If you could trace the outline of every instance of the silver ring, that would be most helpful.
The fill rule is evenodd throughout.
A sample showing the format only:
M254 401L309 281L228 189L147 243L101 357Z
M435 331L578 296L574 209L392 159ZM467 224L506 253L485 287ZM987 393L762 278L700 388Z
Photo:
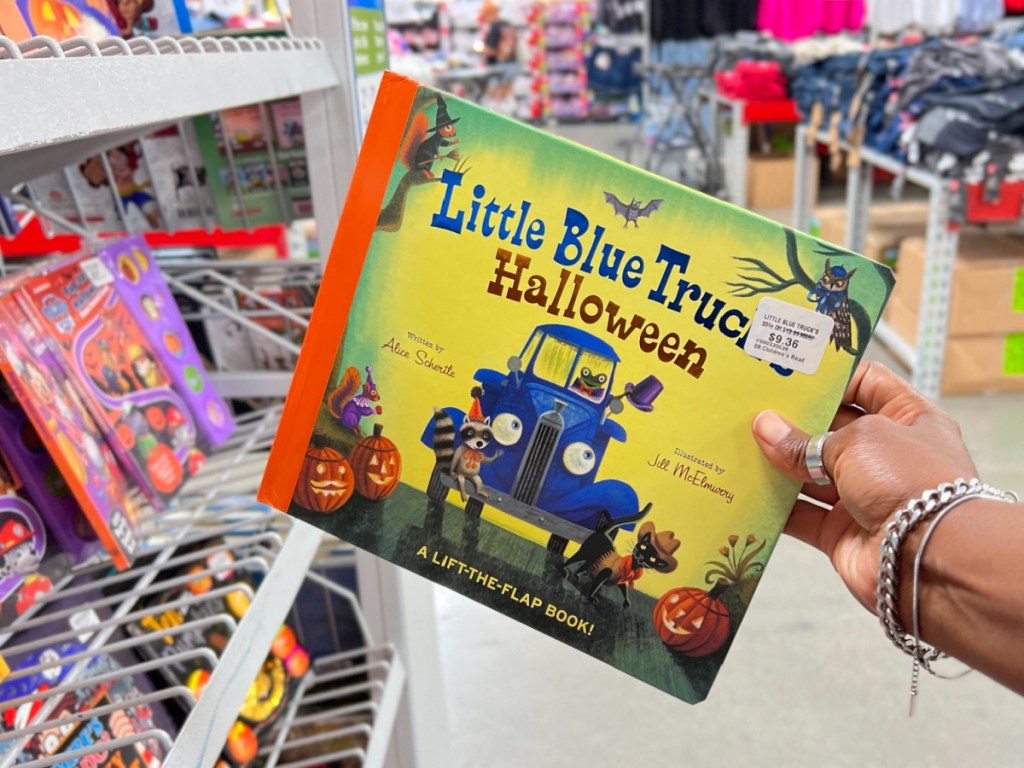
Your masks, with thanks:
M805 465L812 480L817 484L823 486L833 485L833 481L826 470L823 458L823 447L826 441L833 433L827 432L809 439L805 456Z

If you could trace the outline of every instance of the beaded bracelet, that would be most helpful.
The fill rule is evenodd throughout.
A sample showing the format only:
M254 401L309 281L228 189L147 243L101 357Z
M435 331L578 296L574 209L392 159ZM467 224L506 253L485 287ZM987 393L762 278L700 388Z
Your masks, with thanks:
M926 492L897 511L885 530L880 552L877 586L877 611L886 634L895 645L913 658L911 693L911 715L913 710L913 699L916 695L919 668L923 667L933 675L932 662L945 657L944 653L923 643L920 639L918 612L918 579L924 549L936 525L956 507L972 499L983 498L1012 502L1019 500L1015 493L998 490L975 479L968 480L959 479ZM913 633L908 633L900 622L898 606L900 555L904 541L911 531L927 519L935 518L922 540L915 559L913 571Z

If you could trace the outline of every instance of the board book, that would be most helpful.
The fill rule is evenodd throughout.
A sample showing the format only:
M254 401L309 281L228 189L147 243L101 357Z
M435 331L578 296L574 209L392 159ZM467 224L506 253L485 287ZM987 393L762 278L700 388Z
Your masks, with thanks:
M0 297L0 373L21 405L100 541L106 548L115 566L122 570L130 567L138 542L138 511L130 498L127 482L100 430L84 403L84 396L74 381L67 377L62 366L16 300L16 294L10 293Z
M174 388L166 366L168 355L152 344L128 302L130 297L117 289L118 279L101 256L77 255L25 280L16 294L26 314L32 318L40 334L48 339L67 376L81 383L85 402L128 475L159 511L174 497L189 476L201 466L206 456L197 445L197 427L191 410ZM142 263L130 247L126 259L134 261L133 274L142 275Z
M778 409L811 435L827 429L894 283L887 268L610 158L389 73L380 90L261 488L261 500L438 583L450 587L687 702L704 700L741 623L800 485L773 469L752 439L751 422L762 409Z

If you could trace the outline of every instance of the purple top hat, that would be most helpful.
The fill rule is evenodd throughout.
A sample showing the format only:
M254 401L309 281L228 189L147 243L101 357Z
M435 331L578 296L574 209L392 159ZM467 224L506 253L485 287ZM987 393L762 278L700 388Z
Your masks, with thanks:
M625 389L625 397L636 409L650 413L653 409L653 403L663 390L663 385L654 375L649 375L635 385L627 383Z

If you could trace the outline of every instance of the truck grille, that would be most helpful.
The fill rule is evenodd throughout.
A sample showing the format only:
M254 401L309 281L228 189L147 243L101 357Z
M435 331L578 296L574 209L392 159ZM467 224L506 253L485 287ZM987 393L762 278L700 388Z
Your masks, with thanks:
M545 480L556 448L564 427L564 418L559 414L566 404L556 400L554 411L547 412L541 416L531 437L526 453L518 471L511 494L513 498L527 504L534 505Z

